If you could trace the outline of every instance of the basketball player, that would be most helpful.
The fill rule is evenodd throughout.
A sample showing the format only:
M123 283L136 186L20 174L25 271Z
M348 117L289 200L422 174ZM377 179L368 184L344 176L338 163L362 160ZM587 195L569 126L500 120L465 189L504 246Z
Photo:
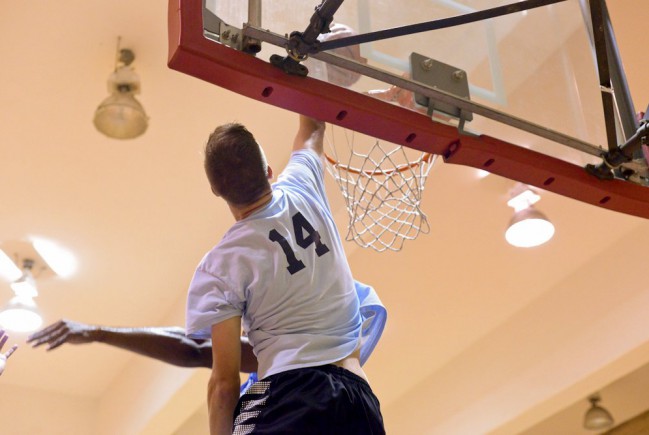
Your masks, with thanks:
M8 359L14 352L17 348L17 344L15 344L7 351L3 353L2 349L8 340L9 336L5 334L5 331L0 329L0 375L2 374L6 366L6 363Z
M383 434L384 430L378 401L372 392L360 363L361 314L352 276L324 191L323 144L324 124L302 116L288 165L275 184L270 185L272 170L267 164L262 150L251 133L240 124L228 124L217 128L209 138L205 152L205 168L213 193L225 200L236 222L223 238L200 262L189 288L187 310L187 335L194 338L213 340L212 376L207 387L211 434L261 433ZM242 325L257 358L260 381L239 399L240 336Z

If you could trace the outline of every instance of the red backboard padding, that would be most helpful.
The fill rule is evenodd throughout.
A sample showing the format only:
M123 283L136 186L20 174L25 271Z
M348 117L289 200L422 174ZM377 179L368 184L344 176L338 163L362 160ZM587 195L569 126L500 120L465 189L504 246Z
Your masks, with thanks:
M210 40L203 36L202 2L195 0L169 0L168 20L169 30L169 67L256 100L319 119L381 139L443 156L445 162L474 167L600 207L649 219L649 188L620 180L600 180L588 174L582 167L488 136L462 136L456 128L435 122L425 115L343 88L307 77L291 76L270 64L255 57Z

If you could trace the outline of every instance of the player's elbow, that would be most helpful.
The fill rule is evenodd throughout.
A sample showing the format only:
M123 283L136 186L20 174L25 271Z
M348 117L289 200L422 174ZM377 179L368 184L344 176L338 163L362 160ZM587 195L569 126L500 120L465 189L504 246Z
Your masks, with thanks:
M240 384L239 386L240 380L238 374L236 376L220 377L215 376L211 376L208 382L208 392L211 396L214 394L226 394L234 392L238 395Z
M230 405L234 402L236 404L239 395L240 381L238 374L235 376L233 375L225 377L212 375L208 382L208 403L211 409L224 407Z

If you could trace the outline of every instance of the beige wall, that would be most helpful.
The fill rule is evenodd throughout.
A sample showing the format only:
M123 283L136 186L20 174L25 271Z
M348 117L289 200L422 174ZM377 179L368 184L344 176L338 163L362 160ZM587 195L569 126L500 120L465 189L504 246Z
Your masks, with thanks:
M49 393L39 390L24 388L3 384L0 379L0 433L12 435L85 435L97 433L96 427L97 423L98 402L71 396Z

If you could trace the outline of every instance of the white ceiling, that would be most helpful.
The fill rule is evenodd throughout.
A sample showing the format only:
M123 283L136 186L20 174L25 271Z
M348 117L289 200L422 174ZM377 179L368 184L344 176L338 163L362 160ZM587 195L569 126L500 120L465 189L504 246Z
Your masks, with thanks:
M208 133L219 123L235 119L247 124L266 148L270 163L279 170L286 160L296 122L294 115L233 94L167 68L166 1L124 1L4 2L0 20L0 103L0 243L40 236L57 242L77 255L79 272L67 279L53 278L40 280L38 304L48 324L62 317L90 323L131 326L182 324L184 294L195 265L233 221L226 207L212 196L202 173L200 150ZM606 392L605 386L649 362L649 318L642 309L649 304L649 291L643 276L649 233L649 222L544 193L539 206L558 229L550 244L524 251L507 245L502 235L512 211L505 204L512 182L492 176L480 180L473 169L439 164L432 171L422 204L433 229L400 252L379 254L347 244L351 265L358 279L375 285L390 313L384 337L367 368L392 434L418 433L404 425L391 427L391 420L413 406L422 411L430 433L542 433L531 428L571 405L579 416L591 391L603 390L604 402L620 422L641 411L616 400L625 392ZM103 346L65 347L51 353L22 346L13 356L1 382L6 385L97 400L123 377L135 358L125 352ZM93 111L107 94L105 82L113 68L117 38L136 53L135 67L143 83L140 99L150 118L150 128L141 138L118 142L101 136L92 125ZM631 0L617 0L609 5L634 100L641 111L649 100L643 32L649 12ZM340 228L345 228L345 213L336 186L329 180L329 191ZM543 422L571 434L580 434L579 421ZM12 296L8 284L0 284L0 303ZM649 399L642 390L634 403L649 409Z

